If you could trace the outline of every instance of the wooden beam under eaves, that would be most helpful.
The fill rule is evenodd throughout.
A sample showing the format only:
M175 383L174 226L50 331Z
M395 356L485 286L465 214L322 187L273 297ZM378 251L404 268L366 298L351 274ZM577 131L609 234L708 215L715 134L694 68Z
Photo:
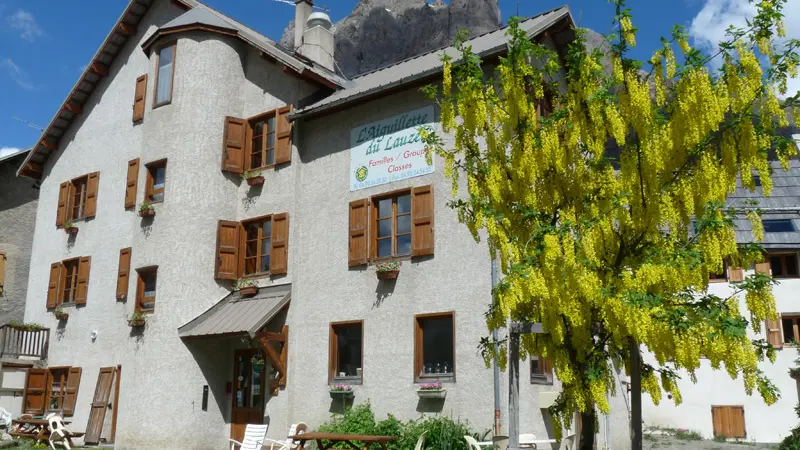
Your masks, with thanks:
M20 175L36 179L40 179L43 173L41 164L30 161L20 170Z
M124 34L128 36L134 35L137 33L137 29L135 26L127 24L123 22L120 22L118 30L123 34Z
M90 67L91 72L96 74L97 75L104 77L108 76L108 67L103 64L99 62L93 62Z
M65 109L70 112L74 114L78 115L82 113L82 108L77 104L71 102L67 102L66 104L65 102Z
M53 142L46 139L43 139L41 143L44 147L48 149L53 151L57 151L58 149L58 144L57 142Z

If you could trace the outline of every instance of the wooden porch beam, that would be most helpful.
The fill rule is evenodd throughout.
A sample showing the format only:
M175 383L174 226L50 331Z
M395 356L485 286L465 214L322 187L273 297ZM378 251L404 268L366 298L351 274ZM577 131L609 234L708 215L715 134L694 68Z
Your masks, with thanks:
M284 369L281 373L280 381L279 382L280 386L284 387L286 386L287 376L286 368L288 367L288 325L284 325L282 328L282 334L284 339L280 355L281 362Z
M268 341L283 342L287 341L286 340L284 333L267 332L266 331L265 336Z

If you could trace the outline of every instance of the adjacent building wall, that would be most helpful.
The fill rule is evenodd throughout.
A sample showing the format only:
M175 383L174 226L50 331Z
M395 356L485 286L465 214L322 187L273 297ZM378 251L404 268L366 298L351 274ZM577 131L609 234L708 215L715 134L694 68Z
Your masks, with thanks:
M24 318L25 304L28 285L28 276L35 218L37 207L38 189L34 187L34 182L29 179L18 178L15 173L27 152L22 152L15 156L9 157L0 161L0 253L5 253L5 279L0 294L0 326L13 321L22 322Z

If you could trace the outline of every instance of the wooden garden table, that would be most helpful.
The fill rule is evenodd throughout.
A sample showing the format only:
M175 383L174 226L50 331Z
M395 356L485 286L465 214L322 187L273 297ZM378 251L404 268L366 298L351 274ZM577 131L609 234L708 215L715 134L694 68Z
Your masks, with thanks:
M17 419L12 421L12 425L14 428L10 433L11 435L21 437L26 437L34 439L38 442L48 440L50 434L49 421L45 419ZM70 438L78 436L73 435L66 437L72 447L73 444ZM63 423L66 425L72 422L64 420Z
M387 436L359 435L316 432L309 432L296 435L290 437L291 439L299 442L299 449L304 450L305 441L316 441L319 450L327 450L337 443L344 442L354 450L368 450L371 444L379 444L383 450L387 448L386 444L396 439L395 437ZM326 446L323 441L328 441ZM358 444L363 442L363 447Z

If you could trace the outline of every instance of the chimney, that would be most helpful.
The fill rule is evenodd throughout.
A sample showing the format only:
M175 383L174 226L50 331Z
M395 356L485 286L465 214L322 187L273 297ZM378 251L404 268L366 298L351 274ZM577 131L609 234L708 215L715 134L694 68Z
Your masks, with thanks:
M295 14L295 30L294 49L296 50L300 48L303 42L303 37L306 30L306 23L312 12L313 2L312 0L295 0L296 9Z
M327 69L332 72L335 72L334 48L334 36L331 30L332 25L329 16L322 12L313 12L308 17L304 25L304 30L302 41L302 45L297 51L317 64Z

